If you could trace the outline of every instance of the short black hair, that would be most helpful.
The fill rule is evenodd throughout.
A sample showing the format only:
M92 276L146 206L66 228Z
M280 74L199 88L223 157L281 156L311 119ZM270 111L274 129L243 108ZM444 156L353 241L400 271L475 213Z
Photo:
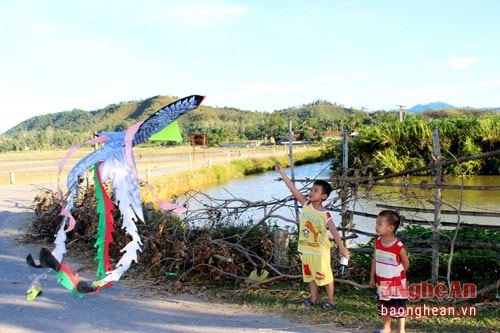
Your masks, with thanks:
M400 216L396 211L390 210L383 210L377 215L380 217L386 217L386 220L388 224L394 226L394 232L399 228L400 224Z
M332 187L327 181L323 180L317 180L315 181L314 181L313 185L318 185L322 187L322 192L323 194L327 194L327 198L333 190Z

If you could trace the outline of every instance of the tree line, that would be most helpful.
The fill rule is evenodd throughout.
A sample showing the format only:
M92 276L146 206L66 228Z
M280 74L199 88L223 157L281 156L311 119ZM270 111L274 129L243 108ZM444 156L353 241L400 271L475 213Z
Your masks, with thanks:
M340 130L343 124L355 119L357 124L372 118L368 112L354 109L320 100L308 104L276 111L272 113L245 111L229 107L212 107L204 105L178 119L185 145L190 142L189 137L193 134L207 134L210 146L218 146L223 143L254 141L266 142L272 137L286 136L288 129L287 122L289 118L293 121L295 129L300 136L299 140L320 140L323 133L334 130ZM33 117L13 127L0 137L0 152L25 150L26 149L65 149L77 143L88 140L97 132L123 131L135 123L145 119L164 106L178 98L163 96L156 96L142 101L132 101L109 105L103 109L89 112L78 109ZM174 142L158 142L149 144L166 145L174 145Z

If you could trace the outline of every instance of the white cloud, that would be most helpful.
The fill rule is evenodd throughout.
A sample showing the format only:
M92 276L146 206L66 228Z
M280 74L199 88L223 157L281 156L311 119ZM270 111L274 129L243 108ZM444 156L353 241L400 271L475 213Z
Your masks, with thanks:
M248 93L252 95L256 93L276 93L293 92L310 91L321 90L325 90L326 88L325 86L313 84L311 85L299 83L291 84L277 84L255 83L245 83L241 85L248 91Z
M441 62L437 60L432 60L434 61L429 61L428 64L432 69L433 67L436 71L440 72L442 72L446 71L446 66Z
M218 24L227 20L240 17L245 15L249 12L248 8L241 5L227 4L218 4L214 3L210 4L183 4L185 3L177 5L166 5L152 6L146 11L142 11L151 19L152 15L156 20L163 21L168 21L187 26L204 26L214 24Z
M465 69L469 67L478 61L479 61L479 59L474 57L451 57L449 58L448 59L448 67L452 69L457 70Z
M490 87L500 86L500 80L488 80L490 81L485 81L477 83L475 86L479 88Z
M444 62L437 60L428 61L428 65L434 69L439 72L445 72L449 70L460 70L468 68L474 64L479 61L479 58L473 57L450 57Z

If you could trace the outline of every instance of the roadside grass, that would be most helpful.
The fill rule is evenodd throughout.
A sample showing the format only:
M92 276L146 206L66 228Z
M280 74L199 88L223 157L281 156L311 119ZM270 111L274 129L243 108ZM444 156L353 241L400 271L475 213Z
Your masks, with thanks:
M306 285L301 283L288 281L270 286L261 286L240 291L236 293L233 288L223 288L213 289L209 291L218 298L226 298L230 300L250 307L262 313L272 313L312 327L316 325L329 324L333 323L346 330L369 332L379 328L381 322L377 312L377 304L374 289L358 289L348 285L336 283L335 288L336 309L332 311L322 310L320 306L308 308L302 307L302 302L310 296ZM441 302L434 302L424 301L414 302L408 301L406 305L414 307L430 306L445 309L452 307L456 308L456 316L447 315L423 318L414 315L407 318L406 327L408 332L423 332L427 333L436 332L472 332L497 333L500 326L499 314L500 308L491 304L487 305L468 303L452 304ZM477 310L476 316L458 315L461 306L476 306ZM326 293L320 289L320 299L324 302L326 298ZM393 331L397 326L396 319L392 321Z
M364 329L373 329L377 327L376 303L375 302L373 291L359 291L353 292L352 289L336 284L336 308L334 311L321 309L321 305L326 301L326 293L320 289L320 305L308 308L302 307L302 302L309 298L309 292L306 285L301 283L294 283L291 287L289 283L285 283L276 287L280 289L268 290L254 290L245 292L238 296L241 301L249 304L264 312L272 312L279 313L283 316L289 319L310 325L314 325L329 324L333 323L346 329Z

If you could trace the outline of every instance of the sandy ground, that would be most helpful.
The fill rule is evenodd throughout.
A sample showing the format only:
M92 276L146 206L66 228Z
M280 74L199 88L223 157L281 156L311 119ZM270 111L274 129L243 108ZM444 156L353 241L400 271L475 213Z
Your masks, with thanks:
M310 325L298 323L275 315L258 313L251 308L235 304L222 304L191 295L161 296L147 296L119 282L113 284L112 288L80 298L58 284L52 272L42 279L43 293L33 301L26 301L26 292L33 278L46 270L29 267L24 260L30 252L37 261L40 245L18 243L25 233L27 227L35 218L30 206L40 186L23 185L0 187L0 282L2 287L0 295L0 331L4 333L25 332L144 332L330 332L353 332L334 325ZM48 188L55 188L53 183L42 185Z

